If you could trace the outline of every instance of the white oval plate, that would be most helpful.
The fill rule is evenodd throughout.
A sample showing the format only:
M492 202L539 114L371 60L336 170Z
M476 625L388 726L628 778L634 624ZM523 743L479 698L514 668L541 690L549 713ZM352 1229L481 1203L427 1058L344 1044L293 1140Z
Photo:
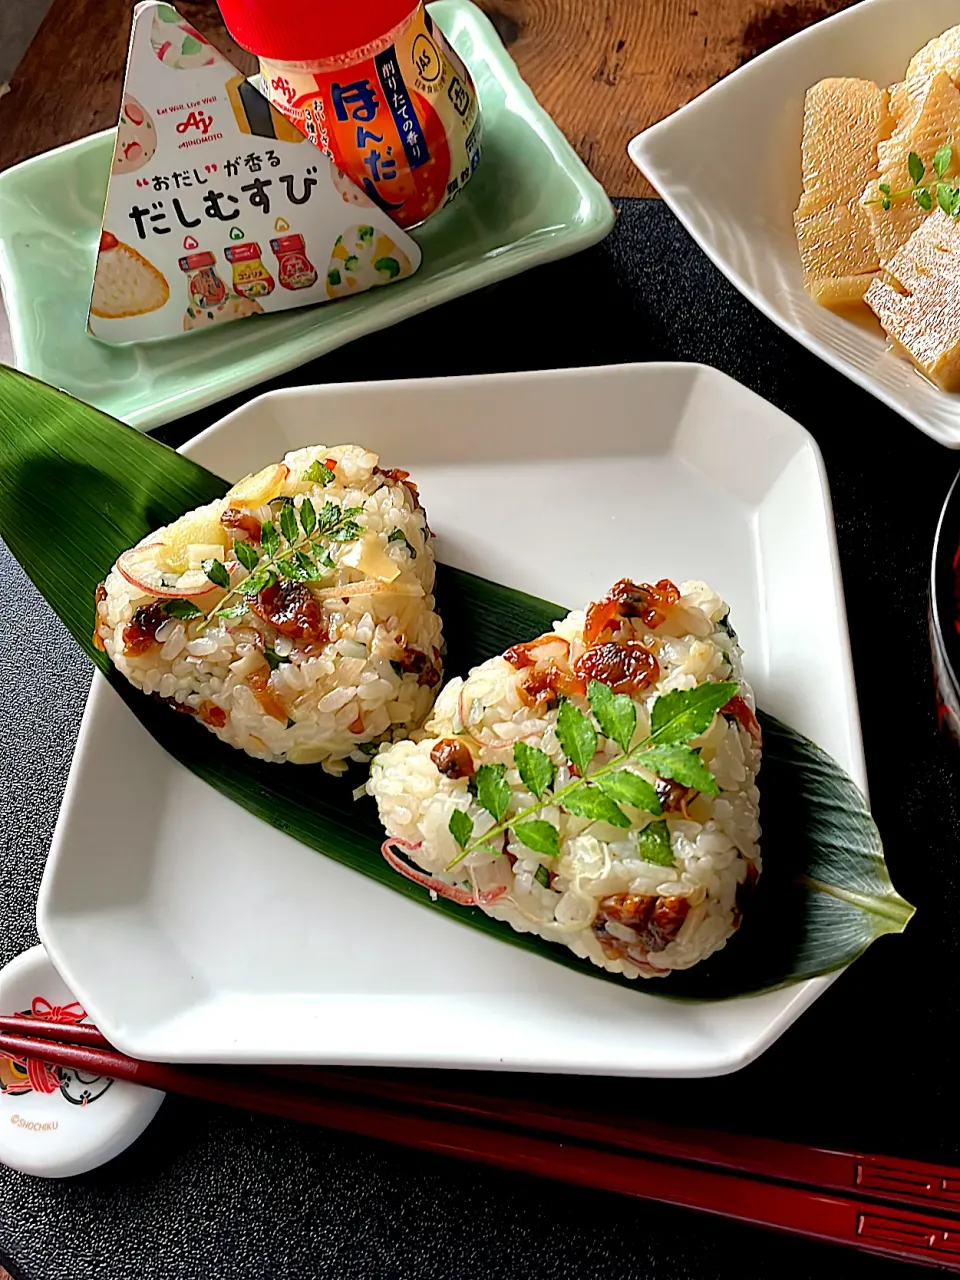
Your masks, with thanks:
M910 363L889 353L878 324L875 333L816 305L804 289L792 218L802 187L800 148L805 90L827 76L861 77L886 86L903 77L911 56L929 40L960 21L958 0L861 0L853 8L802 31L734 73L677 112L631 140L629 154L710 259L741 292L783 330L943 445L960 449L960 395L945 393L919 375Z
M824 989L827 979L729 1003L684 1005L583 977L430 912L262 824L173 761L98 676L94 682L38 904L38 931L57 968L111 1042L132 1055L165 1061L275 1061L643 1075L706 1075L736 1070L765 1049ZM384 465L409 467L421 488L442 561L575 607L623 577L705 578L728 598L760 704L821 743L865 789L865 776L833 524L819 451L802 427L727 377L701 365L650 365L293 389L259 397L189 443L183 452L232 480L304 444L358 441L380 452ZM818 628L797 626L797 600L817 600Z

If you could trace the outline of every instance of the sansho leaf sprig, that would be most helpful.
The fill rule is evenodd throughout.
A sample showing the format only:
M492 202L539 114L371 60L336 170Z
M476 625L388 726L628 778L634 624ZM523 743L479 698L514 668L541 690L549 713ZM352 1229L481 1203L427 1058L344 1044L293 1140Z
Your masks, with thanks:
M309 497L305 497L298 510L291 499L283 502L278 516L279 529L268 519L261 528L261 548L259 552L251 543L238 540L233 543L234 555L241 566L248 571L248 576L231 589L229 569L218 559L204 560L202 570L213 584L227 590L227 595L206 614L190 600L177 598L164 602L161 608L171 616L187 620L203 617L203 627L217 619L240 617L248 610L243 598L257 593L281 578L290 581L319 581L335 566L324 546L325 541L349 541L359 536L361 531L355 519L363 508L344 508L333 502L326 502L319 514Z
M940 209L954 218L960 217L960 189L942 180L953 159L953 149L949 143L944 143L935 152L931 165L933 176L927 177L927 167L918 153L912 151L908 157L908 170L913 185L896 191L892 191L889 183L879 183L880 196L867 200L865 204L880 204L885 211L890 209L894 201L911 198L925 211L930 211L933 206L934 194Z
M461 852L446 866L449 871L475 850L485 847L509 828L520 842L541 855L555 856L559 849L559 831L550 821L534 816L546 806L557 806L574 815L628 829L633 823L620 804L626 804L658 817L663 812L654 786L625 765L635 763L657 775L714 795L718 785L696 750L686 745L708 729L715 714L739 692L736 682L705 683L689 690L675 690L656 699L651 710L650 733L634 746L630 746L636 729L636 706L626 694L614 694L606 685L594 680L588 684L588 701L601 733L619 745L623 753L591 772L590 767L598 748L598 731L590 717L565 698L560 706L555 732L563 752L578 775L557 791L552 790L556 769L544 751L519 741L514 748L514 763L524 784L536 798L536 803L508 816L511 795L504 764L482 764L472 780L471 791L483 809L494 818L494 825L475 838L475 824L463 809L454 810L448 826ZM663 858L662 842L647 840L656 861Z

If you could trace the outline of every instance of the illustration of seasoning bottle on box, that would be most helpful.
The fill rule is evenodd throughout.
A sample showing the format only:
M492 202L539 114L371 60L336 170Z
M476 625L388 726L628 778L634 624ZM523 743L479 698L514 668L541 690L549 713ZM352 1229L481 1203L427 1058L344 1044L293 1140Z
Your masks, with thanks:
M215 255L209 251L199 251L180 258L179 263L180 270L187 275L187 282L189 306L196 310L204 310L218 305L224 301L227 295L227 289L217 273Z
M294 290L308 288L316 283L318 276L317 270L306 256L304 236L292 232L270 240L271 248L278 259L278 277L280 285L287 289Z
M225 259L232 265L233 275L232 281L234 290L243 297L250 299L263 297L272 293L275 287L274 278L263 262L259 243L251 241L228 246L224 250Z

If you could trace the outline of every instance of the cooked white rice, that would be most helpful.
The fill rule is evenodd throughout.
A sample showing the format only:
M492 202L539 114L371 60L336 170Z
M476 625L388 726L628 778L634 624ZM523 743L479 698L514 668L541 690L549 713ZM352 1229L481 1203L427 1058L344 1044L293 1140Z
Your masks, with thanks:
M98 594L96 634L117 669L137 688L195 716L223 741L266 761L322 764L328 772L343 772L347 758L367 760L371 745L422 725L440 683L441 622L434 609L434 561L425 514L405 473L380 472L377 455L358 446L312 447L287 454L282 462L243 480L225 497L148 536L112 568ZM227 591L211 587L201 563L213 558L228 562L232 591L249 576L236 557L235 538L259 550L259 529L268 518L277 524L278 499L291 499L298 513L307 497L319 513L327 503L355 509L359 535L342 542L324 539L321 545L333 563L319 580L303 583L279 581L266 608L263 595L252 597L264 618L251 608L238 618L212 620L159 617L171 597L185 598L207 614L224 600ZM328 484L303 479L316 462L334 472ZM364 588L341 597L334 589L358 583Z
M508 831L495 837L495 849L479 848L447 872L459 849L448 827L454 809L466 810L478 836L495 823L471 794L469 776L445 776L435 762L461 744L469 751L471 770L486 764L504 764L511 795L508 816L527 809L537 801L523 785L513 759L513 744L522 740L545 751L557 767L556 790L573 777L556 737L557 705L532 706L520 695L553 667L568 676L585 650L585 613L577 610L555 625L555 641L527 650L533 665L519 669L504 657L495 657L444 687L421 734L382 749L374 759L368 784L389 837L384 853L402 870L396 850L431 877L433 887L457 886L453 893L518 929L558 942L602 968L631 977L648 977L688 968L720 948L739 925L744 887L751 888L760 871L757 776L761 751L752 694L741 673L741 652L727 621L728 606L704 583L686 582L679 589L680 598L653 617L653 630L639 617L617 616L603 639L618 644L640 641L657 660L655 682L632 695L638 716L634 745L649 732L649 711L658 695L710 681L739 681L741 699L715 716L707 732L692 742L721 788L716 797L660 782L672 866L644 860L638 833L653 821L651 815L626 805L631 830L575 816L549 804L536 815L560 827L559 855L535 854ZM591 772L621 753L619 746L602 736ZM586 697L567 694L582 711L590 711ZM649 782L655 775L636 769Z

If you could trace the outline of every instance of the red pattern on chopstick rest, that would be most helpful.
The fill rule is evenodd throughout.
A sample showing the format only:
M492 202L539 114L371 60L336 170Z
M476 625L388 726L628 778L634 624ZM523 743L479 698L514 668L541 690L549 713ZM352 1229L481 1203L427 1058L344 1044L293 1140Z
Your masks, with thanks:
M74 1001L67 1005L54 1005L43 996L35 996L32 1000L29 1016L37 1020L68 1025L80 1023L87 1017L86 1012L78 1002ZM11 1060L25 1070L27 1080L34 1091L41 1094L49 1095L59 1091L62 1082L58 1069L37 1059L22 1057Z
M63 1006L51 1004L47 999L41 996L34 996L31 1005L31 1016L43 1020L71 1024L83 1022L87 1016L86 1012L76 1000L67 1005Z
M16 1058L12 1060L20 1066L25 1068L28 1081L35 1092L43 1094L52 1094L58 1091L61 1083L58 1069L31 1058Z

